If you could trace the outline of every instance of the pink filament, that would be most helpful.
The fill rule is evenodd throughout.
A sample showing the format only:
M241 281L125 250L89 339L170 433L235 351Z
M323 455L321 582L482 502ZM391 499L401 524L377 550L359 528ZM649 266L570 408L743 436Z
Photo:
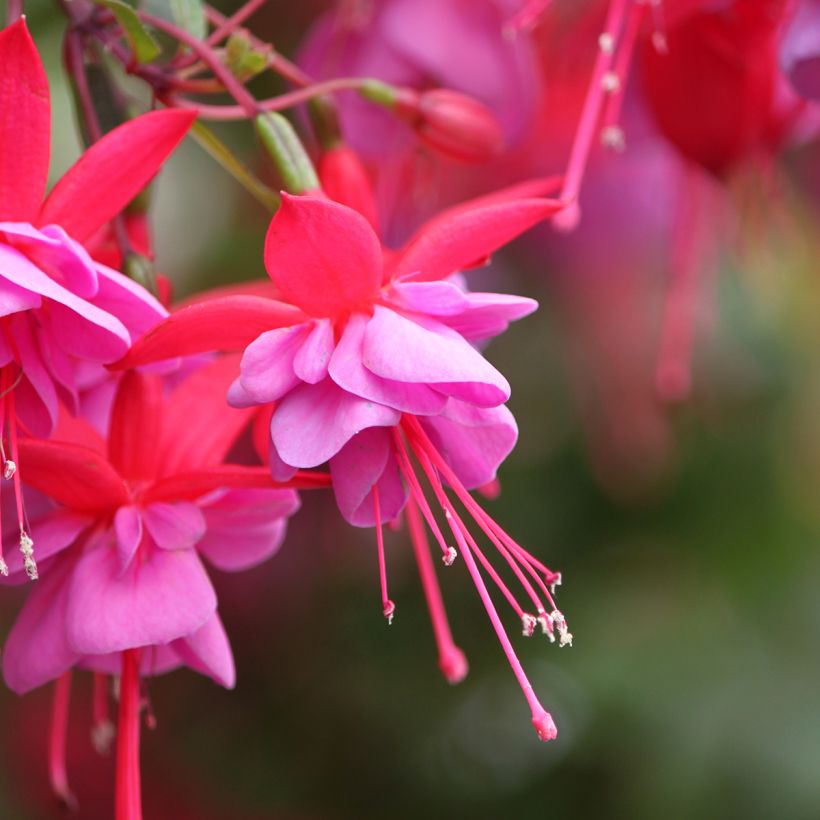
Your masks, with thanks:
M390 621L395 611L395 605L393 601L389 599L388 592L386 566L384 547L384 543L379 500L378 486L373 485L373 496L374 512L376 523L377 546L382 603L384 616Z
M49 779L52 790L63 805L73 811L77 809L77 802L69 786L66 768L66 754L67 736L70 702L71 680L71 669L61 675L55 682L49 738Z
M138 670L140 650L130 648L122 653L122 673L120 681L120 697L118 721L116 775L115 816L116 820L142 820L139 757L140 731L139 719L140 707L139 676Z
M452 684L458 683L466 676L468 669L466 657L460 648L454 644L440 588L429 551L429 544L423 527L422 519L416 502L412 496L408 501L406 511L409 531L431 620L439 655L439 665L447 681Z
M629 75L635 45L645 10L644 4L633 2L627 17L623 35L618 47L613 69L619 81L618 89L610 93L603 115L603 127L615 125L618 121Z

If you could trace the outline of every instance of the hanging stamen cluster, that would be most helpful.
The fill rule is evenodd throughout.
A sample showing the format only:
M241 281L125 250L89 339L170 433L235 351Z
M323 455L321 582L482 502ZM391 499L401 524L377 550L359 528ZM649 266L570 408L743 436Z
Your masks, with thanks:
M466 675L467 664L462 651L454 644L430 556L422 520L426 523L440 549L443 563L449 568L461 554L505 653L532 711L533 722L542 740L552 739L557 735L551 718L538 701L517 657L485 584L482 571L487 574L518 617L524 636L531 637L539 626L542 633L562 647L572 644L573 637L553 597L556 586L562 582L560 573L552 571L514 540L489 516L464 487L428 436L415 416L404 414L400 427L392 431L394 454L410 494L407 510L408 524L439 651L439 664L448 681L455 684ZM525 609L478 543L445 490L445 482L455 494L462 506L501 556L515 576L534 610ZM377 538L383 609L385 615L391 623L396 607L388 596L383 541L381 526L377 522ZM449 544L429 504L420 480L421 475L434 495L456 545ZM374 487L374 512L379 523L378 490Z

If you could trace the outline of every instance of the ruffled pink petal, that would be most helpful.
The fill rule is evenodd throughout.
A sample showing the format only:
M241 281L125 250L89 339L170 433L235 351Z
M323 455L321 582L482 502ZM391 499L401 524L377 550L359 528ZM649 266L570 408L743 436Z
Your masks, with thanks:
M39 230L28 223L0 223L0 233L4 234L38 266L47 271L50 276L78 296L85 298L93 297L98 292L98 278L94 262L84 247L70 237L59 225L48 225Z
M114 529L117 553L120 563L120 571L125 571L130 564L142 540L143 534L143 524L140 511L137 507L129 505L119 508L114 517Z
M451 399L441 416L419 419L422 425L445 460L466 488L473 489L494 479L498 468L513 448L517 439L518 431L514 418L506 406L491 408L479 408Z
M376 426L394 426L401 417L397 410L348 394L328 379L316 385L301 385L285 397L274 412L271 422L271 436L280 458L289 465L305 468L321 465L338 452L352 436L364 429Z
M0 245L0 275L12 283L52 300L50 315L50 327L70 353L101 362L112 361L125 352L130 344L130 337L124 325L116 318L74 294L53 280L33 264L19 251L4 245Z
M46 188L50 149L50 106L48 82L42 63L27 28L25 20L21 19L0 32L0 64L2 71L0 78L0 220L33 221L38 211Z
M220 569L233 572L253 567L265 560L276 552L281 544L285 534L287 518L296 512L300 505L298 494L290 490L235 490L216 494L215 498L202 504L201 509L207 525L207 532L197 546L200 553L211 563Z
M192 503L183 501L174 503L155 502L149 505L143 510L143 519L146 527L157 546L163 549L171 550L190 549L202 538L206 530L206 522L200 509Z
M326 320L320 320L315 323L308 336L300 347L293 361L293 369L298 379L311 384L316 384L327 376L330 359L333 353L335 344L332 323Z
M424 320L424 325L405 317L390 309L377 306L365 330L362 357L365 367L376 375L396 381L429 384L444 393L480 406L495 406L506 401L511 392L506 379L460 336L443 325L430 319Z
M303 324L289 328L283 328L267 331L247 347L242 357L240 368L240 382L245 392L261 404L277 400L300 382L293 369L294 358L309 331Z
M7 316L19 312L40 307L42 300L39 295L17 285L0 278L0 316Z
M44 363L38 346L32 334L32 323L28 315L23 314L11 318L10 326L11 334L14 339L24 377L15 389L16 411L20 418L34 436L48 436L56 423L58 415L58 401L54 382Z
M41 515L36 515L27 493L26 500L28 513L30 517L30 535L33 541L36 558L41 563L70 546L84 530L92 524L95 519L60 508L50 510ZM22 556L18 549L7 549L4 556L10 573L7 579L3 579L5 583L17 584L26 582L28 578L24 570ZM4 544L13 545L19 538L19 529L13 511L13 506L4 504L4 521L8 525L3 529Z
M381 378L363 365L363 348L368 318L361 314L353 314L348 322L331 359L329 373L334 382L346 391L362 398L372 400L401 411L421 415L439 413L446 403L446 396L424 384L403 382Z
M272 220L265 242L265 266L272 280L286 300L315 317L336 317L353 310L365 308L376 298L381 282L382 255L380 242L366 219L354 210L329 200L310 196L293 196L283 193L281 207Z
M465 292L450 281L417 282L410 280L404 281L398 280L393 282L391 288L392 294L399 306L411 311L434 316L449 316L458 314L468 309L469 303Z
M266 426L266 434L268 437L268 456L269 470L273 480L282 482L290 480L299 469L285 463L279 455L273 442L270 438L270 421Z
M242 385L239 376L231 384L226 395L226 400L229 406L236 409L244 409L255 408L260 405L257 401L251 394L246 391Z
M510 322L520 319L534 312L538 307L538 302L528 298L502 294L477 292L466 294L467 308L459 314L441 317L441 321L469 341L479 341L489 339L501 334L506 330Z
M354 436L330 461L334 492L339 510L347 521L355 526L368 527L375 525L374 485L378 486L380 511L382 522L394 520L405 504L407 496L392 449L391 439L388 430L370 428Z
M60 225L78 241L85 241L120 211L144 188L185 135L196 116L195 112L167 109L148 113L129 121L109 132L82 154L80 158L56 184L45 201L40 216L40 224L54 223Z
M21 695L55 678L74 665L79 657L66 640L65 619L73 561L69 559L52 562L32 589L5 642L2 657L3 673L6 683L12 691Z
M168 645L154 646L147 646L141 654L139 668L140 676L149 677L160 675L181 667L184 663L175 648L176 641ZM116 652L102 655L86 655L81 657L77 664L78 668L91 670L118 677L122 671L122 652Z
M191 635L173 642L172 647L188 667L210 677L225 688L232 689L235 684L235 666L229 640L218 614L214 614L203 626Z
M193 550L176 550L149 549L134 562L125 573L120 574L119 561L115 551L103 546L89 551L79 560L72 578L69 601L66 610L66 629L69 645L81 654L104 654L152 644L166 644L173 640L190 635L202 626L216 611L216 595L200 560Z

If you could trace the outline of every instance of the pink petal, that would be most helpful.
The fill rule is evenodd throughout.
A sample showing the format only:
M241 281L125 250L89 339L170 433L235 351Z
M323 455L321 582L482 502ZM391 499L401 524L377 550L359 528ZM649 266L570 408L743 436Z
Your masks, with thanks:
M190 502L183 501L174 503L155 502L149 505L143 510L143 518L146 526L156 545L163 549L171 550L190 549L202 538L206 530L206 522L199 508Z
M37 294L17 285L0 278L0 316L7 316L19 312L40 307L42 303L42 298Z
M80 654L104 654L152 644L166 644L173 640L190 635L202 626L216 611L216 596L199 558L193 550L176 550L149 549L121 575L116 551L103 547L89 550L78 562L71 583L70 596L66 612L66 628L69 644Z
M327 376L329 362L334 350L334 336L331 322L324 320L318 320L314 325L307 338L302 344L293 360L293 368L298 378L307 383L316 384Z
M194 112L168 109L148 113L127 122L107 134L91 146L57 183L44 203L40 216L40 224L54 223L60 225L75 239L82 242L92 236L94 232L116 215L144 188L185 135L196 116Z
M414 279L425 281L445 278L453 273L482 263L489 255L536 224L557 212L561 208L554 201L543 199L523 199L491 203L468 210L464 209L453 211L448 218L439 218L421 228L404 248L395 269L395 277L414 274Z
M287 518L296 512L300 506L298 495L292 490L259 490L234 490L217 494L216 498L203 504L201 509L207 524L207 532L197 546L200 553L213 565L225 571L237 571L253 567L274 554L281 544L285 534Z
M420 415L441 412L446 402L446 396L424 384L409 384L398 381L381 378L363 365L363 346L368 318L361 314L354 314L349 320L331 359L329 373L334 382L349 393L393 408L400 411Z
M265 242L265 265L272 280L282 293L285 300L316 317L335 317L346 312L370 306L377 294L381 283L381 247L378 239L366 219L352 209L329 200L308 196L295 197L283 193L281 207L272 220Z
M122 322L129 332L132 342L138 339L168 316L168 312L155 297L142 287L124 275L97 263L96 268L99 286L97 293L91 300L94 305L116 317Z
M479 406L495 406L506 401L510 393L509 385L502 375L459 335L433 320L426 320L424 326L401 315L390 309L377 306L365 332L363 348L363 363L370 371L383 378L412 383L426 383L448 395L452 395Z
M120 570L124 572L130 564L142 540L143 534L143 523L139 509L131 505L119 508L114 517L114 528L117 553L120 563Z
M510 322L524 317L534 312L539 305L536 301L528 298L494 293L467 293L467 308L462 313L441 318L442 322L470 341L478 341L488 339L501 334L506 330Z
M378 486L380 511L382 522L393 521L405 504L407 496L392 449L389 431L372 428L363 431L352 438L330 461L334 492L339 509L346 520L355 526L368 527L375 525L374 485Z
M511 451L516 443L518 432L514 418L506 406L491 408L479 408L451 399L441 416L420 419L422 425L443 457L465 487L470 490L495 479L497 469Z
M249 345L242 356L239 379L243 390L259 404L267 403L278 399L300 382L293 369L293 362L298 349L306 338L308 330L303 324L298 326L267 331Z
M22 314L11 318L10 330L16 346L24 374L24 378L14 391L18 414L32 433L39 436L48 436L57 420L58 412L58 401L54 383L44 364L37 344L32 335L31 321L28 315Z
M203 626L191 635L173 642L172 647L188 667L212 678L221 685L229 689L235 686L235 669L233 657L228 638L218 614L214 614Z
M234 351L244 349L262 333L271 329L299 324L305 318L301 311L287 304L259 296L237 295L201 301L180 309L135 343L128 355L117 363L117 368L125 369L176 357L214 351Z
M398 424L400 415L398 411L373 402L350 395L328 379L316 385L302 385L285 397L274 412L271 423L271 436L280 458L287 464L305 468L318 466L337 453L352 436L364 429L375 426L392 426Z
M50 315L50 327L69 351L93 360L104 362L112 361L128 349L130 338L126 329L118 319L77 296L53 280L33 264L19 251L4 245L0 245L0 270L3 278L19 286L52 300Z
M33 221L38 211L45 191L49 164L50 142L50 108L48 83L42 63L29 33L24 18L0 31L0 133L0 220Z
M7 685L16 693L21 695L57 677L72 666L78 659L78 654L68 645L65 629L65 619L70 583L70 573L74 566L73 559L52 562L32 589L5 642L2 656L3 672Z

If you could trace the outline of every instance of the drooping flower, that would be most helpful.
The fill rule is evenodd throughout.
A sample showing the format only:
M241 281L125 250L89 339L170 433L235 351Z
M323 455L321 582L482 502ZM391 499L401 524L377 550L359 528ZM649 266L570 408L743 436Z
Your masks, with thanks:
M532 693L484 584L478 564L490 575L522 622L525 634L532 634L538 622L551 639L556 631L563 646L572 639L548 589L560 578L517 544L476 504L468 490L489 483L518 436L514 421L504 404L510 393L509 384L472 344L493 337L537 306L532 300L489 293L468 293L452 280L453 274L484 262L493 251L562 206L558 202L524 195L540 191L544 183L534 182L455 208L427 224L398 254L384 250L367 220L352 209L316 196L285 195L267 235L264 261L280 300L241 295L216 298L180 310L140 341L120 365L130 366L207 349L245 347L238 377L227 394L234 407L274 405L270 425L270 462L274 477L283 481L299 470L329 462L337 504L348 521L359 526L376 525L383 612L390 621L396 607L388 596L381 524L398 516L410 494L413 508L423 515L448 566L461 553L531 707L535 726L543 740L555 737L554 723ZM482 551L444 487L449 486L465 509L513 572L537 614L526 612ZM441 607L431 606L442 667L452 682L462 678L466 667L443 624ZM457 548L444 536L422 488L423 481L431 488ZM434 581L422 559L420 567L429 601ZM416 526L411 530L418 554L423 550Z
M42 580L32 590L5 643L2 670L8 686L20 695L78 666L114 676L122 673L123 692L132 689L130 707L121 707L121 734L136 731L139 678L185 665L230 688L234 683L234 667L228 640L216 610L217 600L203 562L230 572L255 566L276 551L284 536L287 518L299 508L298 496L289 486L321 486L329 482L321 476L298 476L288 485L275 486L267 468L223 464L227 453L254 413L227 408L223 397L237 363L223 359L204 366L169 392L159 376L128 372L119 382L107 441L81 420L62 420L52 441L25 439L18 443L26 465L26 484L41 494L30 508L39 514L29 522L41 545ZM25 570L21 557L10 559L10 581L19 581ZM122 751L131 762L122 776L131 783L136 757L131 746Z
M18 428L35 436L48 436L55 426L60 401L75 410L83 390L105 378L104 364L122 357L133 341L168 313L148 292L116 271L94 261L82 244L126 206L154 175L185 134L193 119L189 112L165 111L148 113L110 132L81 156L44 199L49 161L50 137L49 89L43 67L23 19L0 32L0 315L0 438L8 442L10 453L0 447L3 474L14 479L20 544L30 578L38 576L32 541L25 527L19 471ZM0 547L0 574L8 572Z

